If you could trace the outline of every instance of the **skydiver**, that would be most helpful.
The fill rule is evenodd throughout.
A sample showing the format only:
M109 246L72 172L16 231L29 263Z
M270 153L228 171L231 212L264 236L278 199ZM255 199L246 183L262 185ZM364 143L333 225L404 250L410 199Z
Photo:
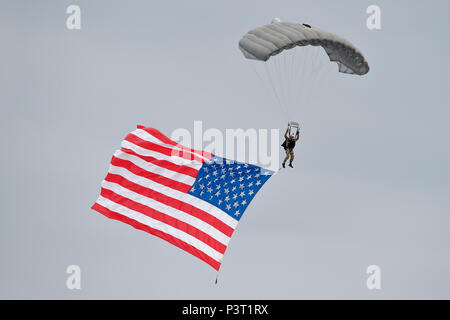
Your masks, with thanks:
M297 130L295 137L294 134L290 134L290 136L288 136L288 132L290 131L290 127L288 127L284 135L285 140L282 145L283 146L285 150L286 156L282 164L283 168L285 168L285 164L287 160L289 160L290 157L289 165L292 169L293 168L292 163L294 159L294 150L296 142L299 140L299 130Z

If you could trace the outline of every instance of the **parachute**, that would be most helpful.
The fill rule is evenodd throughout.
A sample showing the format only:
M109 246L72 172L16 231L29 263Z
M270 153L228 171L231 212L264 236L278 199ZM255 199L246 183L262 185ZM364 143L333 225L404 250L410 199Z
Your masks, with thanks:
M275 18L272 23L249 31L239 42L239 47L246 58L257 60L266 61L272 56L279 54L284 50L292 49L297 46L305 46L309 45L316 46L321 46L326 52L331 60L338 64L339 68L339 72L351 74L362 75L367 74L369 70L369 66L361 52L348 41L338 36L307 24L299 24L288 22L282 22Z
M263 64L266 74L265 78L255 69L259 78L268 83L272 89L279 104L286 113L286 117L290 118L289 109L292 105L305 105L306 101L299 102L298 95L302 98L312 91L312 86L317 83L324 70L329 68L323 64L327 61L320 56L326 54L331 62L337 63L339 73L363 76L369 72L369 65L362 53L352 44L342 37L307 24L301 24L289 22L283 22L277 18L273 18L272 23L248 31L239 42L239 47L245 58L255 61L259 64Z

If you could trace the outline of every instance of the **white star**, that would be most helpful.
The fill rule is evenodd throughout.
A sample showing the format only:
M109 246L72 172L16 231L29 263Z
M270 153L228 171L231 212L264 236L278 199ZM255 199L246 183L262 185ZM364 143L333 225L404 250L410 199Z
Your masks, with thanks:
M235 213L235 216L239 216L240 214L239 210L238 212L237 210Z
M248 194L249 196L250 194L250 196L254 194L254 191L252 190L250 190Z
M245 201L244 199L241 203L242 205L246 205L247 203L246 199Z
M227 196L223 199L227 202L231 199L229 198L231 197Z
M245 192L243 190L240 194L241 197L244 197L245 196Z
M226 207L227 210L230 210L231 209L231 205L227 204Z
M208 187L207 190L208 193L211 193L212 192L212 188L210 187Z
M261 183L261 181L259 180L257 180L256 184L258 187Z
M236 202L232 205L236 208L240 205L238 204L240 203Z

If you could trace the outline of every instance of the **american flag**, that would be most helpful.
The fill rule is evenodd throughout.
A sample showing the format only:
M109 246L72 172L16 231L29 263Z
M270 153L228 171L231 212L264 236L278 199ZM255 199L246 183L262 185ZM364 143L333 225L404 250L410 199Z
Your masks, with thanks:
M118 220L163 239L206 262L215 269L219 270L224 254L233 233L244 212L256 194L274 172L254 165L232 161L207 152L185 147L173 141L154 128L138 126L136 130L127 135L121 145L121 149L114 153L107 175L102 183L100 196L92 208L107 217Z

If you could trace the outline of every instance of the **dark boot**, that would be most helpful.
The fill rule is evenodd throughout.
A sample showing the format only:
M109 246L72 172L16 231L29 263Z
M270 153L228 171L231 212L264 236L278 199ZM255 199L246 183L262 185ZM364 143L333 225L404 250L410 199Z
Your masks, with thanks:
M292 163L289 163L289 165L292 169L293 168Z
M285 167L285 163L283 161L282 165L284 169Z

